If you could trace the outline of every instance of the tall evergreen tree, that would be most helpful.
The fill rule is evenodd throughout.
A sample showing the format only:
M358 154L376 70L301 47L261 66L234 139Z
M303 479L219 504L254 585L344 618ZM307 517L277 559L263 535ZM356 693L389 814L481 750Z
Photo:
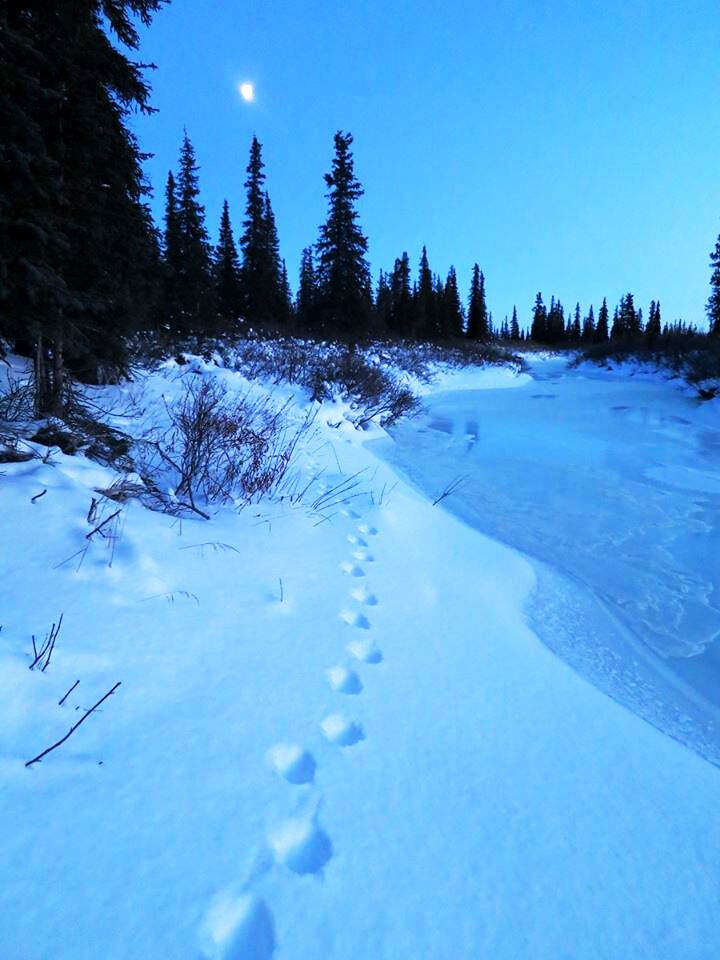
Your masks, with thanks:
M313 321L317 295L315 273L312 248L308 246L302 251L300 268L299 283L296 305L296 313L297 325L300 331L307 332Z
M484 341L490 339L490 332L488 322L488 314L486 300L484 275L480 270L479 265L474 263L468 305L467 338Z
M606 298L604 298L598 315L598 319L593 339L594 343L605 343L609 338L609 315Z
M211 249L205 225L205 210L199 199L198 167L193 146L185 130L181 147L176 190L176 212L179 243L177 274L174 279L174 296L178 309L176 333L183 336L192 335L201 338L216 333L212 276Z
M551 300L551 306L547 313L546 334L546 343L553 345L561 343L565 338L565 326L564 309L560 301L552 297Z
M274 216L268 195L264 187L265 178L261 146L255 135L252 140L245 184L246 192L246 212L240 244L242 253L241 277L244 319L250 324L265 324L277 322L282 308L281 271L278 242Z
M620 310L620 323L624 336L633 339L637 339L642 333L642 313L635 308L633 294L629 292L625 297L621 299Z
M514 341L518 341L521 339L520 334L520 330L517 315L517 309L514 304L513 309L511 324L510 329L510 338Z
M438 274L433 274L433 288L435 305L436 325L437 323L436 331L434 335L436 339L442 338L446 325L445 320L445 288L443 280Z
M352 150L353 136L339 131L334 136L335 151L331 172L324 176L328 189L328 216L321 228L317 246L318 311L321 324L326 328L342 332L353 338L361 337L368 329L372 303L369 267L366 259L367 241L358 223L357 201L363 194L362 186L355 176Z
M275 282L274 289L276 301L273 307L282 317L285 313L286 303L283 288L283 262L279 250L279 241L275 218L269 195L266 191L265 195L264 210L267 248L269 255L269 261L271 272Z
M449 270L444 289L443 316L443 336L448 339L454 339L463 336L464 317L459 295L455 267L451 266Z
M390 291L390 310L388 327L391 332L400 337L407 337L413 330L413 298L411 290L409 257L405 251L401 257L396 259L389 283Z
M533 342L540 343L546 342L548 333L547 328L547 323L548 319L547 310L543 302L542 294L538 292L534 305L530 333L530 338Z
M387 276L381 268L379 276L375 301L375 326L380 331L385 331L391 328L392 296L390 285Z
M710 282L711 290L710 296L707 302L706 310L709 326L709 333L713 336L720 336L720 235L715 246L714 250L710 255L710 264L712 271Z
M568 326L568 339L576 343L580 342L582 333L580 305L578 301L575 309L572 323Z
M278 321L282 327L288 329L293 325L295 318L295 314L292 294L289 282L287 269L285 260L281 260L280 283L280 296L278 308Z
M429 265L426 247L423 246L419 266L418 281L415 293L415 322L416 326L415 333L420 339L431 340L439 335L438 311L432 275Z
M645 329L645 338L647 342L654 343L660 337L661 331L660 303L653 300L651 301L648 322Z
M34 352L38 413L62 412L66 366L88 379L99 380L126 365L125 335L151 323L157 273L157 238L145 199L148 192L136 139L125 124L132 110L148 110L149 91L141 65L131 62L120 49L136 50L139 43L135 22L149 23L161 0L82 0L47 3L17 1L0 6L0 57L3 89L0 99L0 166L4 183L0 195L0 327Z
M231 225L228 202L224 200L219 230L218 243L214 251L213 264L213 272L215 288L215 301L220 330L229 331L236 327L241 311L240 270L239 259Z
M169 170L166 183L165 194L164 234L162 248L162 272L163 290L162 299L163 327L166 334L174 335L181 326L182 308L180 296L180 279L182 268L182 247L177 206L177 191L173 172Z
M594 310L592 305L590 305L588 313L583 322L581 338L582 342L586 343L590 343L593 341L595 334L595 327Z

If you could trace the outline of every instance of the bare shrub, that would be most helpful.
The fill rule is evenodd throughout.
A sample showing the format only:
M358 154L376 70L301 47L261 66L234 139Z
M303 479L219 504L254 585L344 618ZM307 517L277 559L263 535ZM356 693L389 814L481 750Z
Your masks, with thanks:
M24 449L20 445L25 443L18 435L10 434L0 433L0 463L19 463L29 461L35 459L39 459L39 455L35 451L30 448Z
M0 397L0 421L11 422L32 420L34 416L34 385L31 377L17 378L8 372L7 379L7 385Z
M288 424L288 404L274 409L267 398L253 400L246 396L240 398L229 396L225 387L216 380L204 380L189 381L180 400L167 408L170 425L161 436L146 439L143 444L146 455L138 470L148 493L170 508L175 504L207 517L197 504L235 501L250 502L273 493L286 474L297 443L312 424L312 414L307 415L294 429ZM171 494L162 493L161 478L171 487Z
M349 402L358 415L351 420L357 427L365 427L374 417L383 425L388 425L404 415L411 413L417 405L414 395L378 362L359 349L354 349L342 343L321 341L304 341L288 339L275 341L241 341L234 345L234 367L251 380L260 377L271 378L275 383L286 382L299 384L308 390L312 400L319 401L340 398Z
M591 346L575 358L574 364L587 360L600 364L630 360L654 364L683 377L691 384L720 378L720 338L689 332L668 332L650 344L644 340L609 341Z
M434 367L440 364L458 368L469 366L482 366L489 364L511 366L520 370L525 369L526 365L522 358L507 347L491 342L457 339L452 341L442 342L393 341L373 343L370 347L382 361L421 380L429 381L432 377Z

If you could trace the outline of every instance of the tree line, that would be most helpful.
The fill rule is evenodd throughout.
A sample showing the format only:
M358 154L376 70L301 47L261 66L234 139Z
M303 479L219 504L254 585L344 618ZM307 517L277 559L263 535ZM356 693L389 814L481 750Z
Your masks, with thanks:
M220 335L271 326L286 332L379 336L442 342L455 339L525 341L551 346L642 340L650 343L666 335L697 334L696 326L679 321L662 324L660 301L651 301L646 322L630 291L622 297L611 318L606 297L596 313L593 306L582 316L579 302L569 313L554 295L548 307L538 292L527 329L519 323L517 307L497 325L487 305L484 274L477 263L473 266L471 283L466 300L460 295L455 268L451 266L445 279L431 271L426 246L422 248L415 281L407 251L397 258L391 271L381 270L373 291L366 256L368 243L358 224L355 202L364 192L354 173L351 134L336 133L332 172L327 175L329 213L317 243L302 250L296 298L292 296L285 263L281 258L275 220L266 186L261 143L253 136L247 170L245 216L236 245L227 200L223 204L216 247L209 244L200 202L194 150L185 131L181 149L177 179L170 171L166 187L165 228L161 259L164 269L165 294L161 312L167 331L178 336L201 333ZM720 292L717 306L708 305L708 316L720 315ZM717 268L715 282L720 291L720 253L716 252ZM716 317L713 327L720 331L720 322Z
M228 202L224 202L216 244L210 241L201 200L197 157L187 133L183 136L177 169L166 178L164 224L154 224L148 203L150 189L141 168L145 156L127 124L131 111L151 112L146 66L129 58L139 45L136 23L148 25L166 0L16 0L0 7L0 166L4 182L0 197L0 340L34 360L37 413L61 412L68 374L96 383L126 370L134 341L145 335L167 346L193 338L199 345L212 338L265 329L305 336L338 336L353 340L384 336L422 340L526 340L549 345L657 338L671 332L695 332L684 324L662 325L659 302L652 301L646 322L631 293L623 297L610 318L607 301L582 317L579 305L567 312L554 296L548 307L538 293L527 330L516 312L497 324L488 308L485 276L476 262L468 293L461 295L454 266L444 278L431 270L426 247L421 248L415 280L406 251L372 284L366 240L356 206L364 191L355 173L351 133L336 132L330 171L324 175L328 213L315 242L303 250L296 295L292 293L280 246L259 140L253 137L246 171L244 216L236 236ZM720 336L720 237L711 256L711 295L706 308L710 332Z

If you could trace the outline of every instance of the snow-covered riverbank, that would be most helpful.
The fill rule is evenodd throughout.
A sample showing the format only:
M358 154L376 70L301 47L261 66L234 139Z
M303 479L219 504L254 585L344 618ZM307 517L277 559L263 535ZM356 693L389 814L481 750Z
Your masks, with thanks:
M211 521L173 519L128 503L119 535L110 545L96 537L79 564L92 492L112 479L110 472L77 456L3 466L0 534L5 545L0 644L0 831L0 941L7 960L115 960L213 957L228 960L531 958L655 958L709 960L720 947L717 921L720 771L614 702L548 650L528 625L524 608L536 585L531 564L436 506L375 454L389 449L379 430L363 434L342 421L342 406L324 406L315 438L301 452L297 467L319 490L362 470L351 500L326 511L281 503L215 511ZM477 420L476 439L502 435L497 404L525 395L525 408L554 403L531 395L556 391L493 369L474 373L475 393L465 394ZM467 470L451 461L471 454L473 430L427 426L446 440L443 447L416 448L418 477L432 454L452 476ZM119 679L123 686L66 744L28 771L23 762L67 731L77 717ZM31 634L41 635L62 610L65 619L50 668L43 674L28 670ZM154 374L146 386L151 397L174 391L175 370ZM538 456L545 447L530 422L523 439ZM426 489L439 496L446 478L437 473ZM514 510L520 491L496 490ZM226 385L245 390L241 377L225 371ZM218 376L208 364L183 376ZM78 678L81 682L62 707L57 702ZM433 418L447 400L430 397ZM557 530L568 521L558 498ZM395 432L419 435L417 421ZM461 492L444 504L457 509ZM620 534L629 518L618 512Z

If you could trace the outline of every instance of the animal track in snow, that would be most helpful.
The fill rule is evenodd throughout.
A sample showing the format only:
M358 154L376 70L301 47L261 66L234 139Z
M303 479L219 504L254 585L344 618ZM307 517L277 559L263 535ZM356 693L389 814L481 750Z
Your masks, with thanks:
M378 604L378 600L376 596L370 592L364 587L358 587L351 591L352 598L361 603L363 603L369 606L374 606Z
M365 572L359 565L347 562L341 564L341 569L346 575L358 578L365 576Z
M359 547L363 547L367 546L367 542L360 537L350 533L347 537L348 542L355 545Z
M271 913L263 900L253 895L245 895L238 898L227 896L218 899L208 912L202 929L200 938L201 956L207 960L271 960L275 947L274 925Z
M295 784L309 783L313 781L316 768L316 763L311 753L296 744L286 743L278 743L268 753L268 758L271 764L278 774L285 778L289 782Z
M270 845L277 861L298 874L318 873L330 859L333 853L331 841L327 835L317 824L314 816L310 818L298 818L285 821L270 837Z
M341 666L336 666L326 670L326 676L331 687L338 692L350 695L358 695L363 689L362 683L358 675L353 671Z
M364 614L358 611L344 610L340 614L340 618L346 623L351 626L354 626L366 630L370 628L370 622Z
M360 519L360 514L359 514L351 508L343 508L341 512L343 515L352 519Z
M358 525L357 529L361 534L366 535L374 536L378 534L378 530L373 526L366 523L363 523Z
M380 648L371 640L356 640L350 642L347 646L347 650L358 660L370 664L376 664L381 662L383 658Z
M351 746L365 739L364 731L361 725L347 718L340 713L327 715L320 725L324 735L329 742L341 746Z
M373 562L375 558L371 554L364 550L360 549L361 550L357 550L353 553L353 557L358 560L368 562Z

